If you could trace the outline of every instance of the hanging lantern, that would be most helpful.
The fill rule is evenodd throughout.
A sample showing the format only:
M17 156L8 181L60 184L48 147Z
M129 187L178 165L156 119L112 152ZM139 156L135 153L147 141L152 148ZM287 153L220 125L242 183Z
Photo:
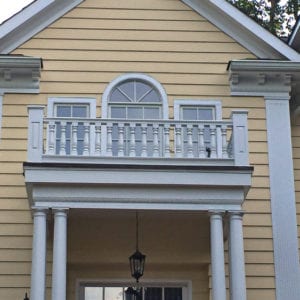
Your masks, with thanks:
M139 282L139 278L143 276L145 263L146 256L139 251L138 248L138 237L139 239L138 232L138 214L136 211L136 250L129 258L131 274L132 277L135 278L137 283Z

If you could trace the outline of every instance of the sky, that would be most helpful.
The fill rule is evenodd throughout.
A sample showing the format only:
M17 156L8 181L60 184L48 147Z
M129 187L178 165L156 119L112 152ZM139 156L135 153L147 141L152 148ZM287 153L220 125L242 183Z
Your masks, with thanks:
M0 23L1 23L13 15L20 10L25 6L32 2L34 0L0 0Z

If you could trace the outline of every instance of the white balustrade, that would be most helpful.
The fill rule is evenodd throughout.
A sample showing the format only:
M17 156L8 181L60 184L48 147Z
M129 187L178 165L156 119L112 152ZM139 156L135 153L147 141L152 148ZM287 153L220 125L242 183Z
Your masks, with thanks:
M39 144L43 144L44 139L46 148L40 151L40 155L55 156L88 156L127 157L180 158L214 160L222 159L234 161L234 165L241 165L243 161L247 162L248 150L246 146L237 145L242 141L243 145L247 145L248 141L247 134L247 123L246 112L233 113L233 121L196 121L174 120L131 120L60 118L43 118L42 114L32 113L29 122L33 124L40 124L36 129L32 124L29 128L36 132L42 132ZM31 161L41 161L43 158L35 158L30 152ZM32 138L29 143L29 150L34 148L30 143L36 142ZM238 154L237 163L235 161Z

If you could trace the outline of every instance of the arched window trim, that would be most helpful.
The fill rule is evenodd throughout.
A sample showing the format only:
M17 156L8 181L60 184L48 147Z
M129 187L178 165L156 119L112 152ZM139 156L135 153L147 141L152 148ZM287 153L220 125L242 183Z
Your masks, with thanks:
M160 83L150 76L144 74L136 73L132 73L128 74L124 74L116 78L108 84L108 85L104 91L102 98L102 118L109 118L108 108L110 95L114 88L120 84L120 83L131 80L140 80L145 82L151 85L157 90L161 97L162 111L163 119L168 119L168 102L167 95L164 89Z

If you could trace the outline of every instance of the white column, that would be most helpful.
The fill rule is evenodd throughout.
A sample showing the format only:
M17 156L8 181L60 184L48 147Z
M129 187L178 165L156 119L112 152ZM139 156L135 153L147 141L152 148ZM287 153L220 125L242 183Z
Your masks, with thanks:
M54 209L54 230L53 253L53 258L52 281L52 300L66 300L66 274L67 252L67 209Z
M210 232L211 254L211 261L212 283L212 300L226 300L226 289L225 278L224 255L223 220L223 212L217 211L211 211L210 214Z
M46 229L47 225L46 216L46 209L33 208L33 235L32 258L31 285L30 300L45 300L46 273Z
M229 212L229 259L230 281L230 300L247 300L246 291L245 265L244 256L243 233L242 217L244 215L241 211L237 211L233 212Z
M289 103L290 95L287 93L280 95L270 95L265 97L267 122L268 151L270 178L271 205L274 255L276 290L276 300L300 300L300 271L298 241L296 208L293 159L291 134Z

